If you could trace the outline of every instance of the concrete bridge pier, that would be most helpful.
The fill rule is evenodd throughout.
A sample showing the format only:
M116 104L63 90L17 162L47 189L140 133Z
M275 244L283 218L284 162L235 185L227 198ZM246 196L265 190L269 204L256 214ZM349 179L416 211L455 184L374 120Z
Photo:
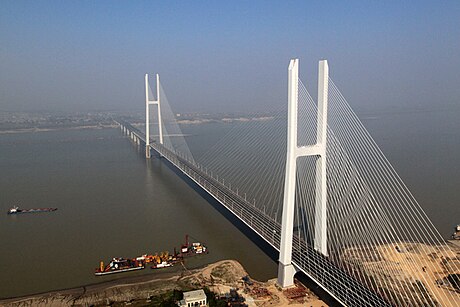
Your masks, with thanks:
M287 264L283 264L280 260L278 267L278 283L282 288L286 288L294 286L294 278L295 274L299 271L291 264L293 263Z

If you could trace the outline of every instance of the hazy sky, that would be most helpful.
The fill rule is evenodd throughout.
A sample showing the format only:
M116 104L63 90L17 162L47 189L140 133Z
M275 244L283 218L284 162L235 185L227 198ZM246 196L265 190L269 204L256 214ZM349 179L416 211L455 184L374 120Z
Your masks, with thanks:
M418 108L450 107L460 104L460 1L171 1L15 1L0 0L0 111L52 110L113 110L142 109L144 105L143 73L159 73L169 100L177 112L200 111L255 111L286 102L287 67L290 58L300 58L301 76L315 97L317 62L323 58L328 59L331 77L354 106Z

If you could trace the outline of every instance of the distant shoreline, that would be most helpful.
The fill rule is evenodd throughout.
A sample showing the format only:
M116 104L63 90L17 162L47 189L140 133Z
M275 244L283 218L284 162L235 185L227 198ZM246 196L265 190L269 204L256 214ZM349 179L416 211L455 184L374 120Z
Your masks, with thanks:
M116 124L111 124L109 125L97 125L79 126L69 127L47 128L24 128L16 129L4 130L0 130L0 135L5 134L15 134L28 133L45 132L58 131L73 130L94 129L116 128L119 126Z
M89 125L81 126L61 127L39 128L35 127L29 128L20 128L14 129L0 130L0 135L11 134L33 133L40 132L60 131L71 130L93 129L116 128L118 127L118 124L114 123L112 124L107 124ZM254 122L269 121L275 118L271 116L262 116L260 117L242 117L232 118L226 117L219 119L177 119L177 123L183 125L196 125L212 123L223 123L246 122ZM143 123L137 123L132 125L135 126L143 125Z

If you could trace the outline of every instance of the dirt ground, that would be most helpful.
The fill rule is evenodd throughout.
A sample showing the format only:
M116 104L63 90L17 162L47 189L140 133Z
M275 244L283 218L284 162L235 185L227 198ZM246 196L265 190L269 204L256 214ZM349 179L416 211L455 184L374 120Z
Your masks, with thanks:
M373 248L372 252L363 248L353 248L346 251L344 258L350 260L349 264L354 270L363 272L365 276L370 276L390 293L402 301L418 299L420 305L433 301L443 306L460 306L460 293L451 287L445 286L443 282L449 274L460 274L460 248L454 245L431 245L419 243L384 244Z
M230 289L238 289L238 293L244 297L248 305L254 307L271 306L275 307L282 306L316 306L328 306L316 297L310 290L299 284L291 289L283 290L277 287L275 281L261 282L250 279L250 282L245 282L241 279L248 274L238 261L230 260L223 260L200 269L188 270L184 267L184 271L177 273L163 273L132 277L128 277L124 279L76 288L9 299L0 300L0 306L104 306L112 304L117 305L124 305L145 306L149 304L149 298L174 289L187 290L209 287L213 292L221 294L229 293Z

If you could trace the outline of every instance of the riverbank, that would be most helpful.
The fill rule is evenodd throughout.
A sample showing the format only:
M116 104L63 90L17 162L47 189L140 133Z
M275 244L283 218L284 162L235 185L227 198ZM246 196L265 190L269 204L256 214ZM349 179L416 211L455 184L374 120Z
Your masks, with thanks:
M308 289L299 284L294 288L284 291L278 288L274 281L260 282L251 279L249 283L243 281L243 277L248 275L245 269L235 260L222 260L199 269L189 270L185 268L179 272L164 272L140 276L131 277L69 289L60 290L26 296L0 300L0 306L84 306L123 305L127 303L137 306L149 306L152 298L159 296L175 289L185 291L207 287L215 293L222 295L229 293L230 289L237 289L244 298L249 306L284 306L288 305L293 307L302 306L328 306Z

